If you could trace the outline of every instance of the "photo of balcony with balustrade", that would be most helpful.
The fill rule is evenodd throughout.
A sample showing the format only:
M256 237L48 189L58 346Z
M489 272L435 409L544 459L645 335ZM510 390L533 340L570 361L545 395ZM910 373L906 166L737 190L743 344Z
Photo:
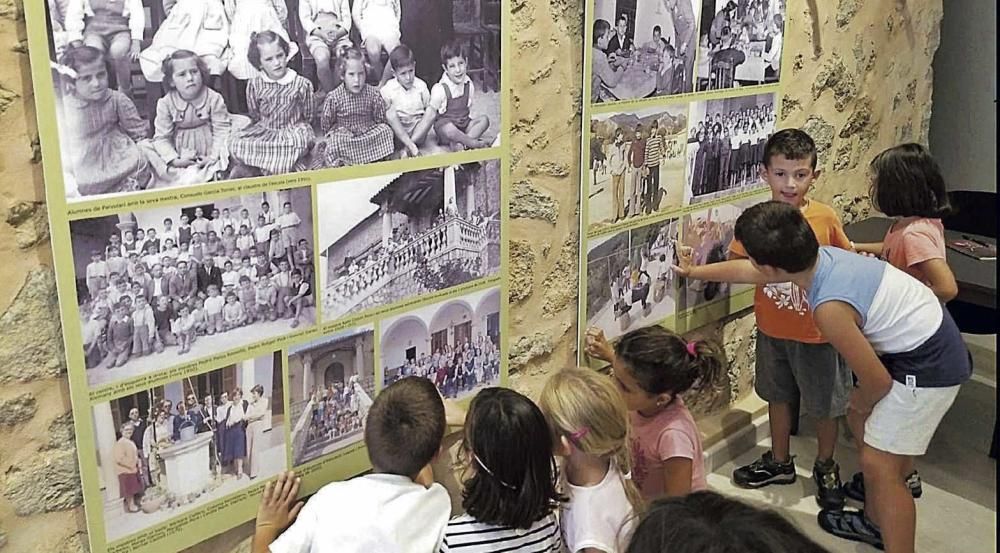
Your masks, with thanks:
M499 272L501 258L500 181L500 160L487 161L325 184L318 187L320 259L320 288L323 294L323 321L329 321L495 275Z

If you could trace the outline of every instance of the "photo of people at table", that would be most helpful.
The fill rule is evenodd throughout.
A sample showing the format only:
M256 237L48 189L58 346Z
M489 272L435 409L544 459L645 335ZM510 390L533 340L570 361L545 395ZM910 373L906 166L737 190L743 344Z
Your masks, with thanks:
M684 191L685 205L695 204L753 188L762 185L759 172L764 146L769 136L774 132L776 116L774 108L776 99L776 94L755 95L696 102L691 103L690 120L687 141L686 164L687 185Z
M685 167L684 149L687 141L687 105L669 106L595 115L591 121L589 149L591 166L588 216L590 228L598 228L631 218L677 208L682 205Z
M701 9L700 0L595 0L592 45L591 103L596 103L683 94L694 91L693 74L697 44L697 14Z
M285 423L281 352L277 351L93 405L95 451L104 501L104 528L110 541L141 531L260 482L286 469Z
M69 200L226 180L363 164L497 146L500 134L500 1L494 0L225 0L48 0L49 32L66 193Z
M785 0L704 0L701 10L698 49L697 80L697 91L716 90L775 83L779 81L786 10Z
M671 267L677 260L675 249L678 232L678 220L672 219L590 240L587 255L587 326L601 328L609 340L635 329L661 322L676 312L675 291L677 283Z

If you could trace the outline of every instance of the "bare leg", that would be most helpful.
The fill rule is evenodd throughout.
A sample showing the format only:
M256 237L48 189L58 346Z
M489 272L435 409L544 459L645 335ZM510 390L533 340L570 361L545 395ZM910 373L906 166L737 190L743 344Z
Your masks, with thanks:
M127 33L120 33L115 35L112 39L108 49L108 56L114 68L118 84L119 91L132 98L133 94L131 79L131 71L132 61L129 55L131 44L131 39Z
M315 60L317 71L317 76L320 83L320 92L327 93L335 89L337 85L335 74L331 65L333 59L329 47L315 47L312 53Z
M817 419L816 424L817 439L818 445L817 460L821 461L825 461L833 458L838 434L838 424L836 419L829 418L827 419Z
M881 451L866 445L860 454L865 483L866 497L865 505L867 515L880 529L887 553L913 553L915 545L915 533L916 517L914 500L902 476L906 466L913 463L910 458Z
M372 69L372 73L381 77L384 76L384 68L381 61L381 53L383 48L381 42L377 39L373 37L369 37L364 40L364 45L367 55L369 63Z
M773 457L776 462L784 463L789 461L790 457L789 450L790 437L792 422L791 406L787 403L768 403L769 424L771 432L772 448Z
M467 149L472 149L477 148L480 141L476 138L472 138L449 121L442 125L439 130L439 140L455 145L460 145Z

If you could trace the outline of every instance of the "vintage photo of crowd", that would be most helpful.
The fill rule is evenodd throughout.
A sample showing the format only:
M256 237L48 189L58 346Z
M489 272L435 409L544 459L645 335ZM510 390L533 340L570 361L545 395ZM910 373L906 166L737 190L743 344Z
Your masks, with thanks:
M591 228L598 228L631 218L681 207L683 199L684 173L685 167L684 152L687 136L687 105L677 105L624 112L595 115L591 121L590 136L590 188L588 204L588 217Z
M462 398L474 394L478 389L499 384L501 365L500 288L490 288L412 311L381 322L381 349L382 379L384 386L408 376L416 376L431 380L445 398Z
M90 386L131 377L290 332L315 323L313 232L311 192L307 187L221 198L205 204L162 207L70 222L70 227L85 360Z
M703 0L698 49L697 79L699 91L716 90L775 83L780 79L782 49L786 11L786 0Z
M726 204L686 215L682 219L682 247L691 248L692 264L701 265L725 261L728 257L729 248L734 236L735 221L743 210L751 205L750 201L734 204ZM734 284L687 279L684 293L678 295L678 309L683 310L728 297L732 293L736 293L748 289L752 285Z
M761 184L759 173L765 142L774 131L776 118L774 93L695 102L691 104L691 109L686 158L687 185L684 192L685 204L698 203L748 189Z
M328 321L498 274L501 260L501 168L498 159L460 165L324 184L318 187L318 208L325 216L320 224L320 283L323 294L323 318Z
M93 411L98 469L103 473L104 524L108 542L135 533L245 488L256 481L267 479L286 468L281 353L275 352L95 405Z
M364 422L374 394L375 375L374 328L370 325L329 335L289 349L289 396L292 425L292 464L297 467L362 440Z
M675 248L678 236L678 223L675 218L591 240L588 245L587 264L587 326L601 328L609 339L619 336L633 329L660 322L676 312L674 293L677 281L671 268L677 260Z
M592 48L591 102L596 103L673 95L694 92L693 76L697 43L697 15L700 0L595 0Z
M47 0L48 22L66 193L69 199L350 165L496 146L500 136L500 13L498 0L203 0Z

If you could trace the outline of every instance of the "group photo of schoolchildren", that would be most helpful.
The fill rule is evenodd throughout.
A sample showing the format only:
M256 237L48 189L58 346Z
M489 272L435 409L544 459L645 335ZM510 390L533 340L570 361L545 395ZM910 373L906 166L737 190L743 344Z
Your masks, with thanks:
M388 160L497 146L500 134L500 16L488 0L464 0L454 3L425 0L48 0L52 61L67 199L74 199L316 169L368 164Z
M758 95L696 102L692 104L690 128L687 140L687 186L685 192L686 203L696 203L711 200L761 183L760 170L764 147L767 139L774 132L776 117L774 107L776 98L774 94Z
M71 222L82 337L88 377L93 385L154 370L213 353L315 324L315 280L311 199L308 187L217 200L214 204L163 208Z

